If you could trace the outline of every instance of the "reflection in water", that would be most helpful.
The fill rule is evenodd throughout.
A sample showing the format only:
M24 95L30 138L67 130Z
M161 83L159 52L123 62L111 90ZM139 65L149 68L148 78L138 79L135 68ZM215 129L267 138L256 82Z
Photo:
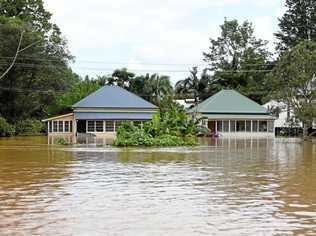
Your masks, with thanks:
M85 235L139 235L288 235L296 234L309 235L316 235L316 227L316 144L299 142L292 139L255 139L251 140L221 139L215 140L209 139L201 140L202 146L191 148L132 148L124 149L81 146L63 147L46 145L47 140L43 137L35 140L31 138L7 139L0 139L0 234L4 234Z

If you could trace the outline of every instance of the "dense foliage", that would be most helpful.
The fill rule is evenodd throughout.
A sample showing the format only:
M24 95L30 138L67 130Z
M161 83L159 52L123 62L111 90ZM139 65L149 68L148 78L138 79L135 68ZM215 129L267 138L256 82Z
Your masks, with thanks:
M292 107L297 118L303 122L305 130L305 135L308 128L312 127L312 123L316 116L316 46L316 42L306 41L307 42L302 42L290 50L285 52L278 61L276 66L271 74L271 83L273 87L274 96Z
M26 119L24 120L18 121L15 125L16 134L23 135L36 135L42 133L43 133L45 127L41 121L33 119Z
M316 41L316 0L287 0L285 5L287 10L280 20L279 24L280 30L275 35L279 41L278 45L278 49L282 51L289 49L297 45L302 41L309 40Z
M169 111L164 113L156 114L151 121L145 123L144 127L134 126L132 122L124 122L119 129L117 133L117 138L114 144L117 146L192 146L197 144L197 140L196 136L198 131L198 127L196 122L188 117L187 116L184 111L176 107L172 107Z
M267 48L267 41L261 39L257 39L254 35L254 30L253 26L250 22L246 21L241 24L236 20L231 20L229 21L225 19L224 24L220 26L221 30L221 36L216 39L210 39L210 44L209 51L204 53L204 59L209 65L209 69L214 72L212 84L214 84L217 91L221 89L235 89L241 92L261 104L268 92L266 88L265 78L269 65L270 54Z
M1 117L0 118L0 137L6 137L13 136L15 134L15 130L14 126L8 123L5 118Z
M183 80L178 81L175 86L175 91L180 98L185 98L189 96L193 97L195 102L196 103L204 100L216 92L217 92L215 85L212 80L214 78L208 73L207 69L204 69L200 76L200 78L198 74L198 68L194 66L190 72L190 76Z
M45 117L47 106L55 103L57 95L65 91L71 86L73 75L68 63L72 58L68 50L67 45L57 25L51 23L51 14L44 9L44 5L42 0L23 0L19 1L7 0L0 0L0 37L1 41L0 48L0 76L13 62L13 67L0 80L0 114L12 123L29 117ZM17 53L17 49L20 49L14 64L14 57ZM19 48L19 41L21 44Z

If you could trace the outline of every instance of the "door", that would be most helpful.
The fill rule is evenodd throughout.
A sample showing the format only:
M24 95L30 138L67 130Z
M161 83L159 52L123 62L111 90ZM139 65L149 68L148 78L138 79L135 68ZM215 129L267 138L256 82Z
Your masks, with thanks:
M215 133L215 127L216 129L215 125L215 121L210 121L209 119L208 124L208 129L210 129L212 133Z
M80 133L86 133L86 120L78 120L77 123L77 132Z

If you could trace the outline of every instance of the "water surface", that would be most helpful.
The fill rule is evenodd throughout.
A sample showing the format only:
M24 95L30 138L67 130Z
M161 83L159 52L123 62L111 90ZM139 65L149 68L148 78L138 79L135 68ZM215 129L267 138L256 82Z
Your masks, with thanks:
M47 145L47 137L25 138L0 139L0 235L300 235L316 235L316 143L302 143L295 139L255 140L239 140L231 139L215 140L207 139L202 141L202 147L186 148L142 148L122 149L80 145L67 147Z

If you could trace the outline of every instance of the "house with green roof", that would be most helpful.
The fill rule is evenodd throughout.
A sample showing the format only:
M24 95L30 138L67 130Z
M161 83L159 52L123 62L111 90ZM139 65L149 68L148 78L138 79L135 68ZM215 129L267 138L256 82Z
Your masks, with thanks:
M267 109L250 99L234 90L222 90L189 110L190 114L201 119L203 126L207 127L215 135L226 137L274 137L274 119L270 114Z
M66 115L56 116L42 121L47 123L47 130L48 136L60 136L69 138L73 144L76 142L78 136L85 136L81 134L89 134L89 136L98 137L114 138L117 130L123 121L132 121L136 124L141 126L144 121L151 120L154 113L158 112L158 107L138 96L118 86L111 85L107 85L94 92L73 105L72 108L73 112Z

